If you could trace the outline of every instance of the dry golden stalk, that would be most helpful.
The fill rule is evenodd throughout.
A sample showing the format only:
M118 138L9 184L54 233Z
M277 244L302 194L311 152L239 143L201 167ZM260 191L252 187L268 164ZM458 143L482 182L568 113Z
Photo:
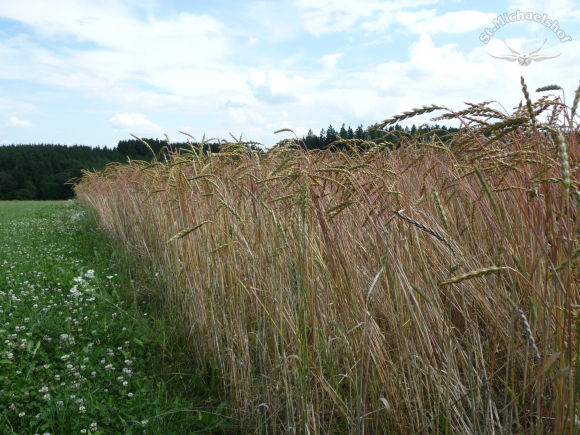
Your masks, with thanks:
M465 274L460 275L451 279L440 283L439 286L444 286L452 284L457 284L463 281L490 274L493 273L505 270L513 270L509 267L503 267L491 266L493 267L484 268L471 271Z

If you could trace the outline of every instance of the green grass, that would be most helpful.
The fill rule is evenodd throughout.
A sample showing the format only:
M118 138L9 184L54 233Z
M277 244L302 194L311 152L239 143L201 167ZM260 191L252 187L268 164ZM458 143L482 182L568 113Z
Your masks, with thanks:
M109 241L97 230L94 218L72 201L64 202L0 202L0 434L11 434L180 434L233 432L240 424L227 415L227 404L220 401L216 389L218 375L212 367L194 369L183 344L178 324L171 314L164 311L156 296L160 290L155 282L139 283L131 274L132 259L124 253L113 249Z

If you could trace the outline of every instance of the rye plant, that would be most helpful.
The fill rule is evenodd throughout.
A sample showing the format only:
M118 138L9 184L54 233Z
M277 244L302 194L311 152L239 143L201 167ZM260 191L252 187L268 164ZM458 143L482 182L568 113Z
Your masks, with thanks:
M376 131L405 119L438 110L446 112L433 120L458 120L463 128L446 144L434 136L414 136L393 144L383 140L339 140L349 151L307 151L297 138L285 139L265 153L249 150L241 140L224 141L219 154L203 153L192 144L190 151L160 153L149 161L133 161L86 174L75 188L79 200L98 215L101 227L137 257L136 275L154 277L164 282L163 302L176 313L186 335L187 351L195 363L214 360L221 374L224 393L236 413L261 433L444 433L467 434L516 433L578 433L578 335L579 285L578 256L578 170L580 163L576 109L580 88L576 92L572 112L561 95L548 94L534 102L522 79L525 103L507 114L486 102L455 111L439 105L424 106L375 124Z

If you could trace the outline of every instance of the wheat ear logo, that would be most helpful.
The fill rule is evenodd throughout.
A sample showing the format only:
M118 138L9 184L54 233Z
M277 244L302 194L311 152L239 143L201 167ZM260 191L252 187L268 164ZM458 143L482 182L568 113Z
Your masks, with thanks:
M554 55L539 54L539 52L547 40L547 38L541 46L533 50L529 51L530 52L512 48L508 45L506 41L502 39L508 48L513 54L501 55L494 55L488 52L489 55L495 58L506 60L513 62L517 61L522 66L526 67L531 65L532 61L540 62L547 59L551 59L557 57L561 55L561 53Z

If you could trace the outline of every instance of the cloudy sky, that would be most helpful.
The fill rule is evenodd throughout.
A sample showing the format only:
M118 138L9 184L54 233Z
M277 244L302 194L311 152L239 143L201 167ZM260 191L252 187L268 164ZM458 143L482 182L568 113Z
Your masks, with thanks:
M569 105L580 80L580 4L566 0L525 0L481 2L454 0L295 0L281 1L89 0L0 0L0 144L23 143L50 143L110 146L133 135L163 138L166 132L174 142L186 137L178 133L183 130L200 140L202 136L228 138L230 133L270 146L289 134L272 134L280 128L292 128L301 137L311 128L317 135L322 128L373 124L401 112L425 104L441 104L460 111L467 102L495 101L509 113L522 97L519 77L523 75L534 98L538 87L554 83L564 87ZM528 51L538 48L546 41L538 54L559 56L526 66L489 56L512 54L510 49ZM494 19L517 12L540 14L544 22L516 21L494 27ZM411 119L407 124L428 122L437 113ZM555 31L546 26L546 20L558 21Z

